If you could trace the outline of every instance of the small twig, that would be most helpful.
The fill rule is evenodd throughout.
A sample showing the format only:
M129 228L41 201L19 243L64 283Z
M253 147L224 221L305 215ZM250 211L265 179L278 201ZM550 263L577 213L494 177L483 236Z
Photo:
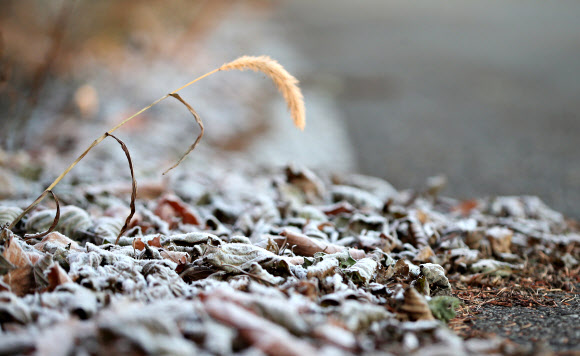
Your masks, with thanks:
M129 151L124 142L119 139L115 136L107 132L104 136L109 136L115 139L121 146L127 158L130 170L132 182L132 192L131 196L130 207L131 211L119 233L115 241L115 245L117 245L119 240L122 235L127 229L130 222L136 210L135 205L136 196L137 192L137 183L134 175L134 171L131 157Z
M60 206L58 198L52 190L48 190L47 192L51 194L55 201L56 205L56 214L52 224L47 231L41 233L30 235L26 235L24 236L24 240L28 240L34 238L41 238L47 235L53 231L56 227L58 224L60 217Z

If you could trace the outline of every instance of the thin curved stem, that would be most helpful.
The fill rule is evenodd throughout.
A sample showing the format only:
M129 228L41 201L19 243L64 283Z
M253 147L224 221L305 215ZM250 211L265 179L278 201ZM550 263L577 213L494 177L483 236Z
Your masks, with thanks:
M52 182L34 202L30 205L13 221L9 227L9 229L13 229L16 224L29 212L44 199L49 192L88 154L90 150L96 146L101 142L109 135L124 125L131 120L157 104L176 93L200 80L221 70L221 67L220 67L201 76L193 80L168 94L165 95L155 101L124 120L120 123L96 139L75 161Z

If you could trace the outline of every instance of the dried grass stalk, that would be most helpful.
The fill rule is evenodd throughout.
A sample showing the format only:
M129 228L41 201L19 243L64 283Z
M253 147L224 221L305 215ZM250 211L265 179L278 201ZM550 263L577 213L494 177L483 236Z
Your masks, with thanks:
M195 121L196 121L200 128L200 133L193 144L190 147L175 164L164 172L163 175L164 175L179 165L191 151L193 151L200 141L204 134L204 126L202 121L200 117L194 109L183 99L176 93L168 94L175 98L185 105L190 112L194 117Z
M263 73L270 77L286 101L287 105L294 123L299 129L303 130L305 126L305 110L302 92L298 86L299 81L293 76L285 70L283 66L268 56L243 56L233 61L225 64L219 69L223 71L236 70L251 70Z
M44 237L52 232L56 227L57 226L60 219L60 206L58 198L52 190L47 190L46 193L50 193L54 199L56 204L56 214L52 224L47 231L36 234L30 235L25 235L23 239L28 240L33 238L37 238L39 239Z
M135 213L136 209L135 203L137 191L137 183L135 178L132 160L128 149L124 142L119 139L115 136L107 132L105 135L111 137L117 141L120 145L126 156L130 170L131 177L132 183L132 191L130 203L130 213L127 218L116 239L115 244L116 246L119 240L122 235L128 228L130 222L132 218Z
M297 85L299 81L287 72L278 62L267 56L243 56L239 58L207 73L193 80L168 94L161 97L139 111L127 118L98 138L64 171L52 182L34 202L30 205L10 224L9 229L13 229L18 222L29 212L46 197L46 196L88 153L92 149L105 139L108 136L131 120L158 104L169 97L174 97L184 104L194 116L202 131L194 143L180 160L170 170L176 167L199 142L203 134L203 125L194 109L182 99L176 93L196 82L220 71L239 70L244 70L249 69L262 72L269 76L274 82L286 101L292 117L296 126L303 131L305 124L305 111L302 93Z

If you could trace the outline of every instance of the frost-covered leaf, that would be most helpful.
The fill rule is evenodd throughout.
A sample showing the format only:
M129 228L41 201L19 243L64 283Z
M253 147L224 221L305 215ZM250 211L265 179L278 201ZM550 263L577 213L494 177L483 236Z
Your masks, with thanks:
M374 259L370 258L363 258L356 262L355 264L348 268L344 269L344 272L353 282L358 283L368 284L373 278L375 274L378 264Z

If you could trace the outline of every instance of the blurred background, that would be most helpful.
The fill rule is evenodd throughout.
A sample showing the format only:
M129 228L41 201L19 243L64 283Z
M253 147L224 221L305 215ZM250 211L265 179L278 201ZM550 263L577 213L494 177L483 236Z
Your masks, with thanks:
M537 195L553 207L574 218L580 218L580 20L580 2L464 0L436 1L211 1L3 0L0 4L0 105L2 158L24 150L31 160L43 161L49 168L44 174L53 178L98 136L149 103L198 76L242 55L271 55L300 80L306 101L307 125L304 134L293 128L284 104L271 82L257 73L218 73L180 92L198 112L206 125L205 139L179 169L192 170L233 160L252 166L281 165L292 162L327 172L356 172L383 177L399 189L420 188L428 177L441 173L449 179L444 194L463 199L494 195ZM181 104L167 100L116 132L130 148L139 175L158 175L179 157L195 139L198 129ZM112 144L103 144L83 162L84 175L111 177L118 169L112 161L124 162L124 155ZM0 182L4 189L21 189L6 174L10 165L4 164Z

